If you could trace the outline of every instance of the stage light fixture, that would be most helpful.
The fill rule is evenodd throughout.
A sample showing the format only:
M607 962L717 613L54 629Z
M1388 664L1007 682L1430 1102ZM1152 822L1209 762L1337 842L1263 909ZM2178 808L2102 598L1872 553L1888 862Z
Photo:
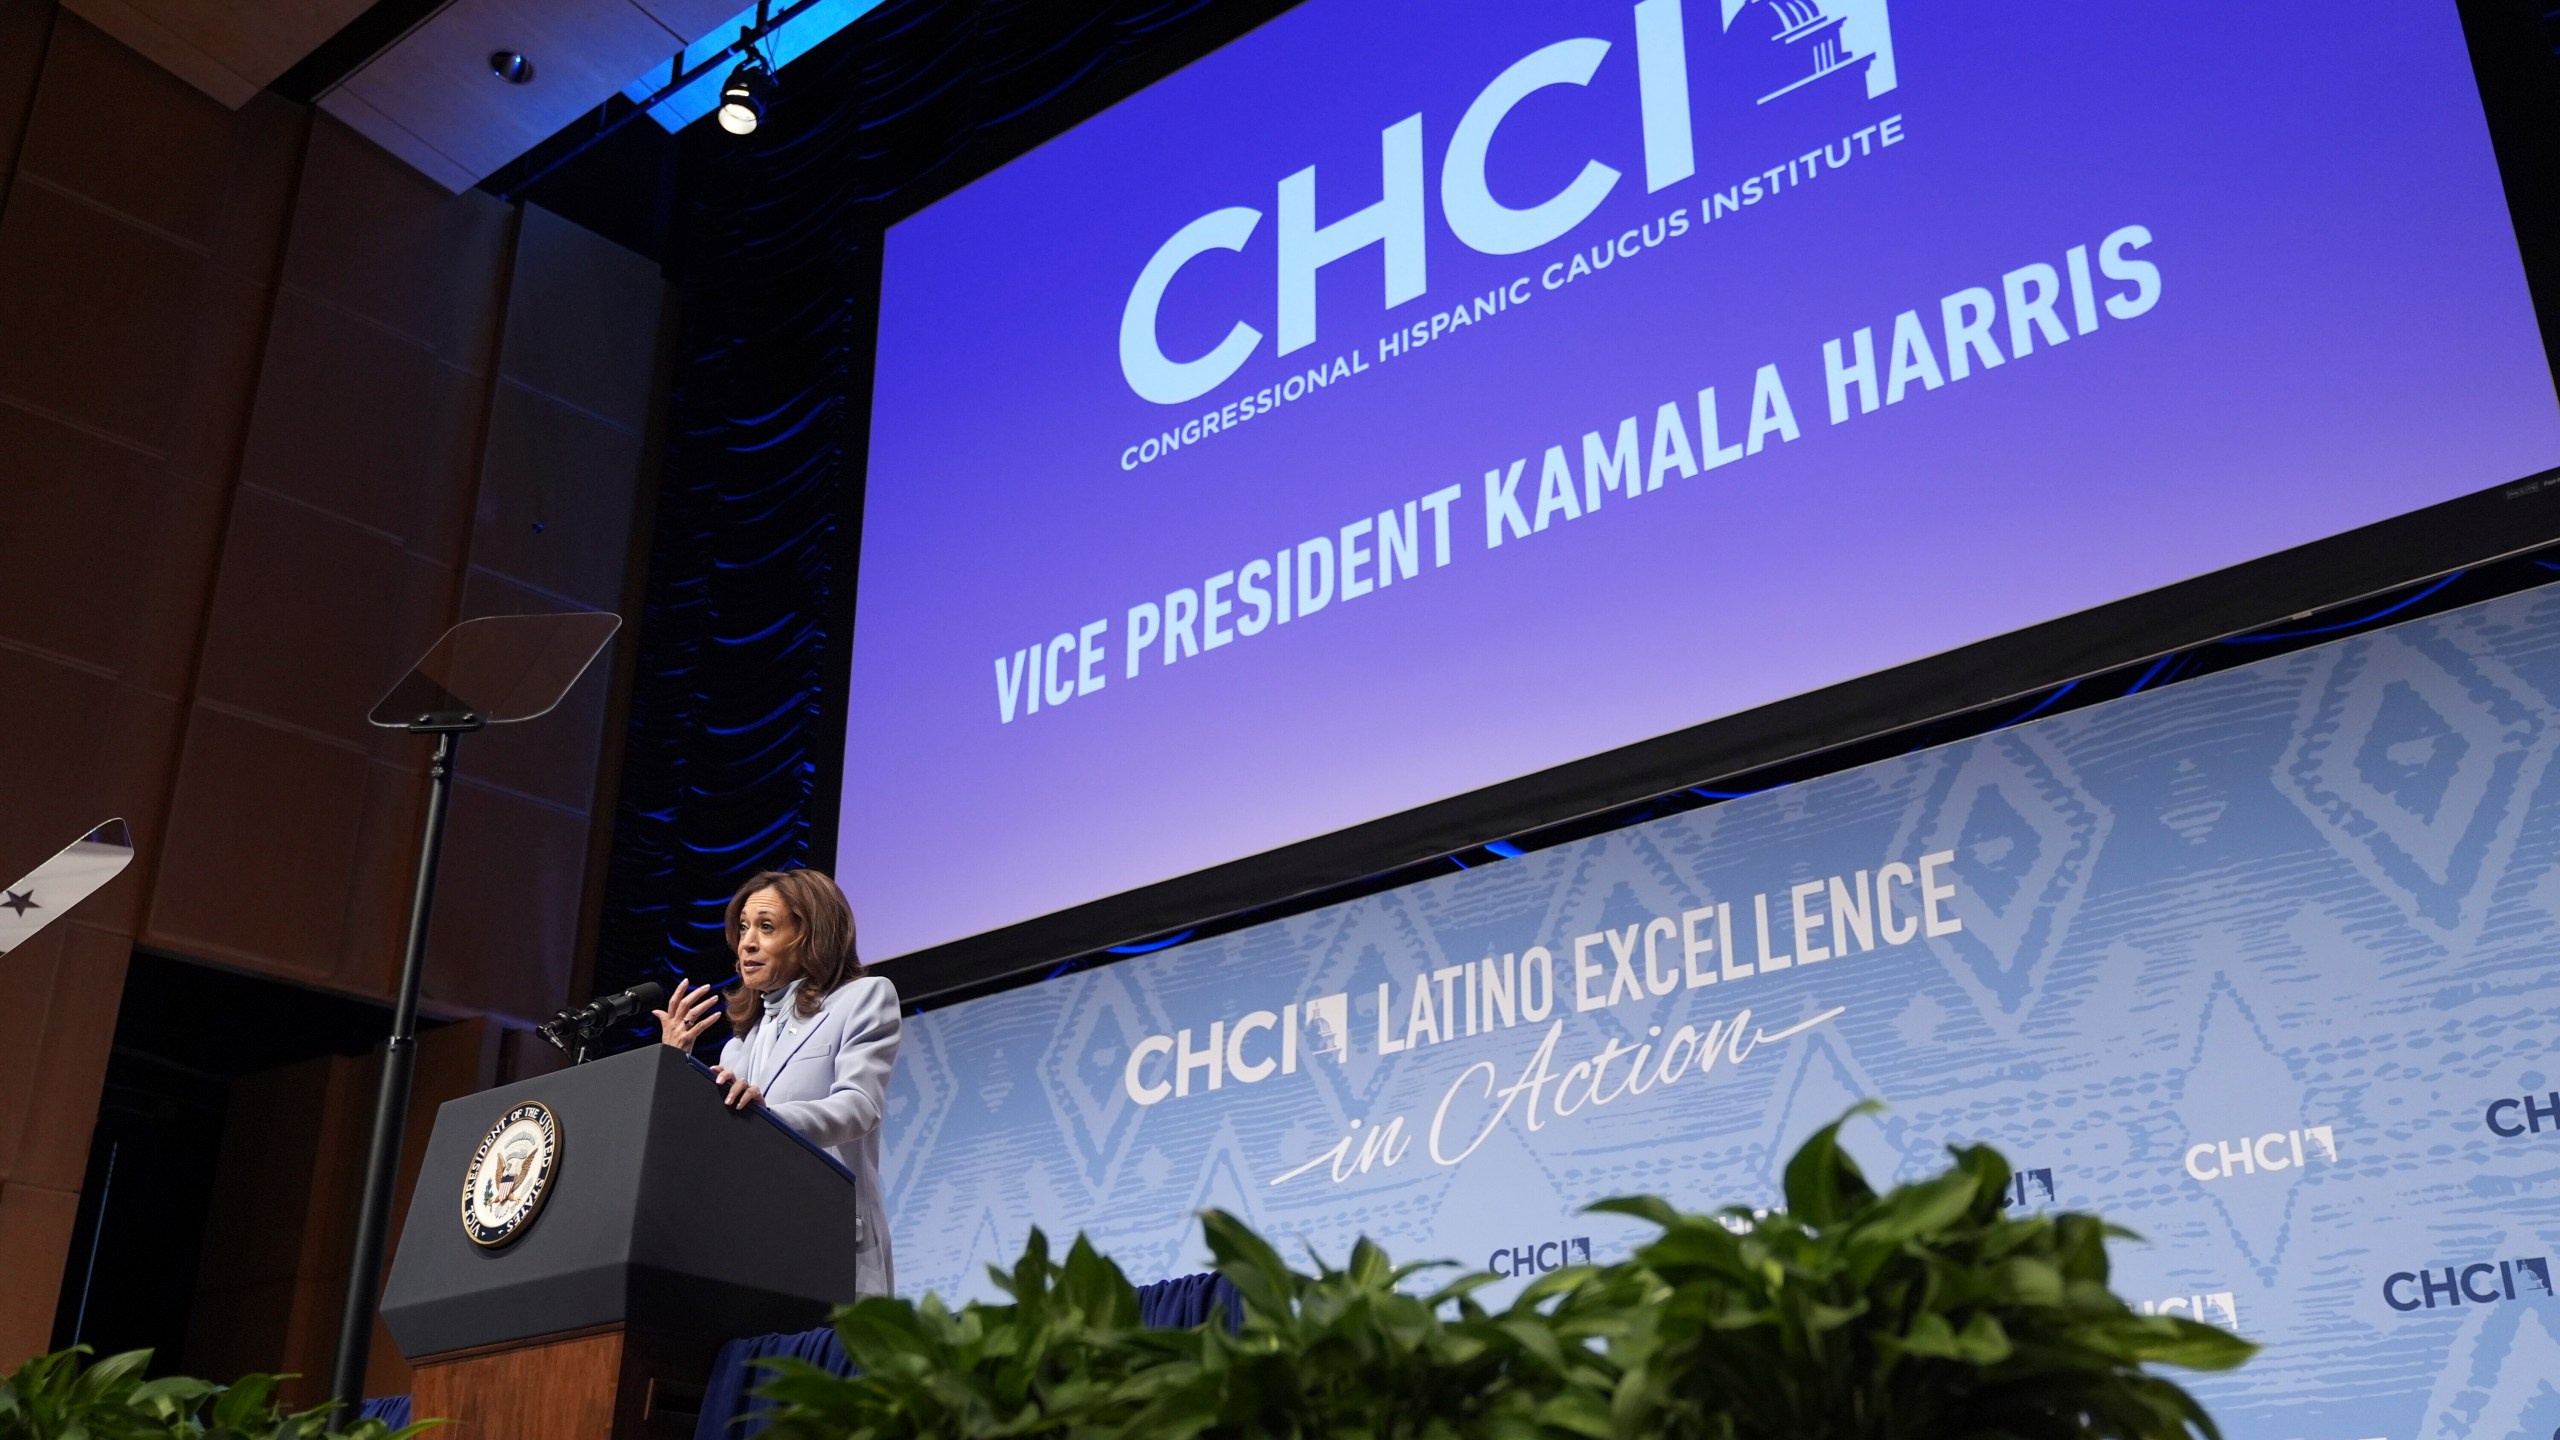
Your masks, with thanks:
M534 66L529 57L520 52L501 50L491 52L488 62L493 75L509 84L522 85L531 83L535 75Z
M764 59L750 50L746 58L732 73L723 86L717 120L722 128L732 134L745 135L755 131L767 112L775 92L775 81Z

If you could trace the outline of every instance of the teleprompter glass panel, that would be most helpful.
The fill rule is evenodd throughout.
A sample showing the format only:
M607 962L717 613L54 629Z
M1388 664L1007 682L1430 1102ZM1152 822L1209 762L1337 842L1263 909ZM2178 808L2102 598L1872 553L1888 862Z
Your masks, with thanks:
M603 611L558 614L487 617L465 621L448 630L372 711L369 723L389 729L467 729L532 720L553 710L620 627L620 617Z

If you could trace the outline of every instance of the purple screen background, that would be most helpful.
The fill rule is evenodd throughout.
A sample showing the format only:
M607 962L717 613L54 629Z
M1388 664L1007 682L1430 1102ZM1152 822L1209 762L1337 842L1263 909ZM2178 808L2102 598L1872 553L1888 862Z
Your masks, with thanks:
M1647 194L1629 4L1314 1L894 227L886 248L837 869L882 960L1323 834L2125 597L2560 464L2560 418L2452 3L1894 4L1889 92L1730 107L1712 65L1692 73L1697 175ZM1834 426L1826 413L1822 343L1873 326L1881 377L1895 313L1917 308L1936 339L1938 298L2139 223L2162 290L2153 310ZM1453 483L1452 564L1388 588L1127 680L1121 657L1127 608ZM1757 366L1780 367L1803 438L1488 551L1480 477L1524 457L1523 509L1533 508L1540 452L1655 411L1717 386L1732 443ZM1389 312L1375 245L1319 271L1317 342L1278 358L1272 296L1278 180L1314 164L1319 224L1378 198L1380 129L1423 115L1429 291ZM1533 94L1498 132L1488 171L1497 198L1533 204L1595 157L1623 173L1598 213L1537 251L1488 257L1459 243L1439 209L1440 162L1460 113L1494 74L1542 45L1586 34L1612 43L1590 84ZM1130 392L1115 348L1123 302L1146 259L1185 222L1226 204L1265 212L1247 247L1186 265L1165 299L1158 335L1173 358L1202 355L1240 318L1266 337L1239 372L1192 403L1158 407ZM1384 363L1379 337L1687 205L1687 235ZM995 658L1107 617L1106 688L1000 724ZM1354 348L1372 369L1155 462L1123 470L1123 447ZM1750 209L1697 225L1704 195L1894 114L1905 138ZM1718 0L1689 0L1691 51L1715 42Z

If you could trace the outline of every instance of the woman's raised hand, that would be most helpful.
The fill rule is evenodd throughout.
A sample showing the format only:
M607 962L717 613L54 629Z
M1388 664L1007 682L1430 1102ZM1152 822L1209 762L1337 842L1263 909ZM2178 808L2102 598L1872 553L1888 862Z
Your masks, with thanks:
M699 1035L724 1013L722 996L715 987L691 985L688 981L680 980L666 1007L653 1012L660 1023L662 1043L690 1054Z

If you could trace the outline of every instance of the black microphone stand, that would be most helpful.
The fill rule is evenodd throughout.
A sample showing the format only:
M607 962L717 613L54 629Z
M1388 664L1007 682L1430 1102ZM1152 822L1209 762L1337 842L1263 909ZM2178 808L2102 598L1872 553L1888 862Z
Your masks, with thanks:
M571 1066L587 1063L591 1046L620 1024L631 1022L668 1002L665 988L655 982L645 982L628 990L589 1001L586 1005L564 1008L535 1029L537 1034L568 1057Z
M570 1066L586 1063L589 1048L597 1033L582 1022L580 1007L563 1009L535 1029L537 1035L565 1055Z

